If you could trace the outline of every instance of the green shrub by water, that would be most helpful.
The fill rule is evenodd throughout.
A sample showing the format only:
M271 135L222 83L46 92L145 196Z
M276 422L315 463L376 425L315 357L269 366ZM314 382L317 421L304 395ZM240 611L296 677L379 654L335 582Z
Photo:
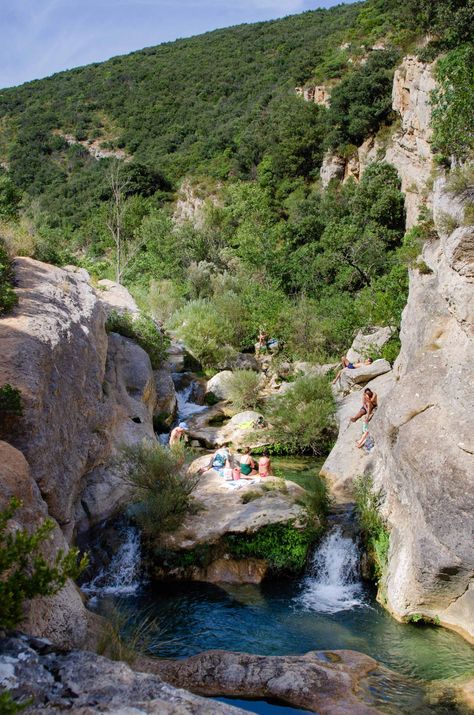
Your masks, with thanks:
M238 559L253 558L265 559L273 571L291 573L300 573L304 568L310 546L317 539L318 531L310 526L300 529L291 524L273 524L263 527L253 534L241 535L228 535L225 540L227 549L230 555Z
M187 514L196 507L192 494L197 485L198 476L184 473L182 456L155 442L145 440L141 443L123 447L117 463L123 477L132 486L134 506L133 511L134 518L150 543L156 543L161 532L176 530L183 522Z
M148 353L153 368L158 369L166 356L166 351L169 344L169 340L157 327L151 318L142 314L136 319L128 312L124 312L112 311L109 315L106 322L106 328L107 332L114 332L133 340Z
M390 541L390 534L380 512L380 506L382 497L381 492L374 492L372 476L365 475L360 477L355 481L356 512L363 539L365 543L373 565L373 572L375 581L380 584L386 571Z

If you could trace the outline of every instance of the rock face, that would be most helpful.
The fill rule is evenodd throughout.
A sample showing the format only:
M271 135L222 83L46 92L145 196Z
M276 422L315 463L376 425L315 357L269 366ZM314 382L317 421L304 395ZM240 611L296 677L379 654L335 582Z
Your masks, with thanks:
M156 668L161 677L172 684L179 684L198 694L234 696L256 699L263 698L277 701L294 707L307 709L320 715L367 715L381 712L363 701L362 688L369 676L377 671L377 663L372 658L353 651L341 651L329 652L315 651L299 656L264 656L222 651L209 651L181 661L156 661Z
M325 85L315 85L317 86L301 87L295 88L296 94L303 97L305 101L312 102L329 108L331 92Z
M378 449L377 439L374 448L369 454L363 449L356 448L355 442L360 438L362 422L350 423L349 419L357 413L362 403L361 389L355 385L355 390L343 397L336 385L337 417L339 425L339 433L336 443L321 469L321 474L329 481L332 493L338 502L349 502L354 500L354 480L364 474L372 474L374 467L374 459ZM393 380L392 372L388 372L368 382L367 386L377 394L379 405L383 405L391 388ZM370 433L372 434L379 419L379 407L370 422Z
M157 674L137 672L124 663L109 660L89 652L75 651L68 653L57 651L46 641L19 636L12 638L5 638L0 641L0 685L11 692L12 696L19 701L33 698L33 704L23 712L39 715L45 713L76 713L80 715L108 714L113 715L213 715L244 715L244 711L226 704L205 699L167 684Z
M369 357L371 352L380 350L389 340L393 332L392 328L387 327L375 327L369 332L359 331L354 339L350 349L347 351L347 357L352 363Z
M113 281L106 279L98 280L98 296L101 302L104 305L107 315L114 310L121 313L127 312L137 316L140 312L135 301L127 289L123 286Z
M375 483L386 494L384 511L391 530L388 570L384 584L388 607L398 617L419 613L432 617L474 639L474 551L472 547L474 528L474 434L472 417L474 410L473 356L474 352L474 228L462 227L448 234L439 226L440 239L425 245L423 256L432 273L411 272L409 298L403 315L401 335L402 349L395 366L395 381L387 399L381 402L374 428L377 456ZM445 210L450 208L441 180L436 184L434 197L435 217L441 205ZM459 208L454 201L453 212Z
M17 450L18 471L25 477L18 481L16 495L29 503L34 496L36 506L20 512L20 526L34 529L37 516L51 516L59 526L50 545L50 557L70 542L77 530L111 514L126 499L127 491L115 473L111 460L120 445L154 437L152 418L156 400L155 380L148 355L131 340L115 334L107 335L104 328L106 312L102 292L99 298L91 286L87 272L73 267L62 269L27 258L20 258L15 261L16 290L19 302L8 315L0 319L0 384L9 383L22 392L23 416L15 418L11 433L3 435ZM31 614L31 632L40 635L46 634L57 642L70 645L82 643L86 635L88 619L76 588L71 584L50 601L36 602ZM1 482L8 480L6 462L0 462ZM122 298L129 307L132 299L121 290Z
M332 179L342 180L344 176L346 164L346 160L342 157L330 153L326 153L323 159L323 162L320 171L320 177L323 188L326 188Z
M395 73L392 98L393 108L401 116L401 131L394 136L386 152L385 160L395 166L399 173L405 198L407 228L413 226L417 221L420 208L429 201L426 186L432 170L431 133L430 123L431 119L430 95L435 86L432 65L423 63L413 56L407 56Z

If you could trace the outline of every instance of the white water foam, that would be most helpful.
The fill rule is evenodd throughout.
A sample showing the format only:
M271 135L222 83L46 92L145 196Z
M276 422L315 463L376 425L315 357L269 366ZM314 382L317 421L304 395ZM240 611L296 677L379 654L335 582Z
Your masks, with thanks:
M83 592L94 594L104 594L125 595L135 593L141 585L140 576L141 552L139 530L129 525L124 531L125 537L123 542L111 560L107 568L101 571L88 583L81 586Z
M358 573L359 555L357 545L350 537L344 536L340 526L335 526L323 539L313 557L309 575L305 577L301 594L297 598L298 604L309 610L324 613L335 613L364 605L363 594L363 587Z
M209 408L205 405L199 405L194 402L190 401L193 389L193 382L183 389L177 392L177 404L178 420L183 421L195 414L197 414Z

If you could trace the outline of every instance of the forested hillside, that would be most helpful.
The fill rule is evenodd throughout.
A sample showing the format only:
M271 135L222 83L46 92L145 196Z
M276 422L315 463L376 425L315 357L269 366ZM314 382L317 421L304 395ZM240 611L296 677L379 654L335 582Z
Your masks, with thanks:
M350 340L355 329L373 322L397 325L407 290L407 269L430 230L429 217L403 241L405 221L399 180L394 167L375 161L361 179L321 190L318 173L327 150L346 157L370 135L387 141L396 126L391 108L392 73L403 54L420 46L424 34L431 31L431 42L420 52L429 61L446 52L438 73L448 91L439 92L434 141L441 157L468 155L472 150L470 100L472 47L469 34L472 2L399 3L370 0L262 23L235 27L147 49L3 91L0 95L0 229L10 251L57 263L73 262L85 266L97 277L120 277L159 319L178 330L206 365L213 366L229 351L250 347L260 326L280 336L290 357L326 359L338 353ZM185 177L192 195L203 202L200 222L173 220L175 194ZM321 85L332 94L328 105L304 101L294 88ZM117 239L122 243L117 260Z

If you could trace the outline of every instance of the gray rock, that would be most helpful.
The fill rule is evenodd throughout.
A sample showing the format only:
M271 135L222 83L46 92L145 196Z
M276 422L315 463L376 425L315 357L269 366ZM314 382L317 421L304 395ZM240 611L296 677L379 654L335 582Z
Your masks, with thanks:
M300 373L306 376L309 375L326 375L332 370L337 367L337 363L327 364L319 364L302 361L295 362L293 367L296 374Z
M247 353L236 353L218 366L222 370L232 370L243 369L252 370L257 372L260 371L260 364L256 358L255 355Z
M211 396L217 400L227 400L230 396L228 386L229 379L233 376L231 370L225 370L220 372L219 372L210 379L207 384L206 395Z
M357 413L362 403L362 390L356 390L342 398L338 396L337 418L339 425L339 432L337 441L326 460L321 470L321 475L328 479L333 496L340 502L349 502L354 500L354 482L357 477L367 473L371 473L374 467L374 457L378 448L376 439L374 450L368 453L363 449L358 449L355 443L360 437L362 422L350 423L349 419ZM393 376L391 372L374 379L366 385L377 394L379 405L383 404L393 384ZM379 419L378 411L377 409L370 423L370 432L372 433Z
M367 683L371 674L376 674L378 667L375 660L356 651L341 651L330 652L315 651L299 656L263 656L232 652L210 651L179 661L156 662L152 667L168 682L186 687L196 693L234 697L275 700L294 707L307 709L320 715L368 715L380 712L362 699L362 690L368 690Z
M370 356L371 352L380 350L389 340L393 333L393 328L387 326L385 327L374 327L368 332L359 331L347 353L347 358L352 362L356 362L365 359Z
M157 674L138 672L122 662L112 661L89 652L80 651L58 652L47 642L24 637L3 638L0 642L0 673L1 685L9 690L13 697L18 700L33 698L34 703L23 711L37 715L52 713L75 713L79 715L92 715L106 713L113 715L196 715L244 715L244 711L222 703L205 699L164 682Z
M341 374L336 384L336 388L340 390L343 394L347 394L357 385L364 385L379 376L391 371L391 365L386 359L379 359L368 365L354 369L344 369Z
M385 492L384 512L391 530L388 570L384 585L389 609L399 617L419 613L434 618L470 637L474 638L474 551L472 547L474 528L474 491L472 483L474 464L474 366L474 284L468 273L474 269L473 235L458 229L450 235L441 234L441 241L425 245L423 258L432 270L432 274L422 274L415 270L411 272L409 298L403 316L401 334L402 350L395 364L396 380L386 400L381 403L374 428L377 456L374 484Z
M107 313L114 311L122 313L127 312L137 316L141 313L134 299L125 287L113 281L106 279L98 280L98 289L97 294Z
M169 370L164 368L159 370L155 370L154 373L156 396L156 400L154 408L154 415L164 417L170 426L176 417L177 409L177 398L175 386L171 374Z

